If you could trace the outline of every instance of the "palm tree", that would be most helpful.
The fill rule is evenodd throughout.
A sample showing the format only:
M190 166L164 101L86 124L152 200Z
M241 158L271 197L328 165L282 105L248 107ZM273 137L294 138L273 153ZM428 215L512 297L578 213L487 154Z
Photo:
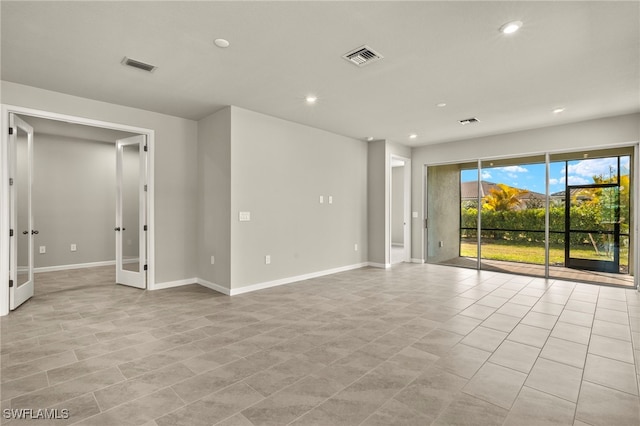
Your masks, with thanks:
M491 188L488 194L483 199L483 209L495 211L504 211L515 210L523 204L522 195L529 193L529 191L511 187L505 184L497 184L495 188Z

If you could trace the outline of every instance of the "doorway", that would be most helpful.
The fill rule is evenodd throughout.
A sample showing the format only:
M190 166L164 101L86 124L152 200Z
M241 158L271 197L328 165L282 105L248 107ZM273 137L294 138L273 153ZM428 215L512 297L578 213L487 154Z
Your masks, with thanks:
M3 106L3 116L7 118L11 128L17 128L10 120L32 124L31 150L21 149L36 155L36 163L31 159L31 166L41 178L33 180L36 189L51 177L42 177L42 169L46 169L46 164L63 155L53 144L38 157L38 135L56 133L52 128L65 129L61 131L63 135L71 130L81 135L74 139L76 147L86 147L93 144L101 146L102 158L97 165L95 156L83 160L79 149L64 151L74 156L68 164L84 163L85 171L109 165L111 172L101 178L111 187L110 192L92 183L86 183L94 189L76 196L86 202L86 212L78 211L74 214L73 207L63 203L49 203L49 209L43 209L44 200L34 204L26 192L34 172L26 173L27 167L12 169L7 174L3 173L2 180L8 183L16 176L15 185L2 193L3 200L17 198L13 203L2 203L2 225L12 229L7 242L3 237L0 267L10 275L20 279L12 280L15 290L0 299L0 312L3 316L33 294L33 274L51 275L56 271L75 270L72 275L77 275L86 268L103 267L117 265L118 279L112 282L147 289L147 282L153 282L153 269L152 230L153 209L147 209L152 195L152 166L149 161L154 131L51 113ZM26 146L25 137L12 138L7 129L2 141L2 165L17 164L17 157L12 146ZM56 192L68 192L75 182L83 180L82 176L64 175L65 166L56 165L60 178ZM50 218L68 206L66 226L52 226ZM91 246L111 247L109 258L96 253L97 249ZM101 215L102 220L87 226L85 222L95 218L101 210L111 213ZM69 237L73 230L77 231L84 226L84 235ZM24 284L31 282L31 291L22 291ZM41 261L47 257L54 258L54 251L58 257L46 263ZM25 214L25 204L34 207ZM116 199L122 208L116 212ZM31 232L23 235L23 228ZM119 227L126 232L115 231ZM25 222L30 217L31 225ZM59 241L64 241L62 250ZM21 154L23 163L25 155Z
M629 173L621 174L621 167L629 163L629 156L617 156L608 158L584 159L580 163L597 162L598 167L606 172L592 177L594 183L586 184L567 184L566 194L565 225L565 265L570 268L612 273L628 273L629 257L628 249L629 229ZM593 169L595 165L586 164L586 167ZM567 171L570 166L570 161L565 168ZM626 186L621 183L625 180Z
M391 155L390 192L390 207L389 254L390 264L395 264L405 262L411 262L411 257L410 198L411 179L410 160L407 158Z

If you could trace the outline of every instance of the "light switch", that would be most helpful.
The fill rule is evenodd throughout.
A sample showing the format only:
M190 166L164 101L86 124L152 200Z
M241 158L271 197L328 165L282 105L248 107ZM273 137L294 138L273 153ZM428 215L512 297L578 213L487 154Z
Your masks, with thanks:
M418 218L418 212L414 212L416 211L412 212L412 217L414 218Z
M39 246L39 253L41 254L45 254L46 252L46 246Z
M328 196L328 203L331 204L333 203L333 198L332 196Z
M74 252L77 251L77 245L75 244L71 244L70 247L70 251Z
M239 212L239 221L250 221L251 219L251 217L250 212Z
M324 203L324 197L325 196L321 195L319 197L319 203L322 204Z

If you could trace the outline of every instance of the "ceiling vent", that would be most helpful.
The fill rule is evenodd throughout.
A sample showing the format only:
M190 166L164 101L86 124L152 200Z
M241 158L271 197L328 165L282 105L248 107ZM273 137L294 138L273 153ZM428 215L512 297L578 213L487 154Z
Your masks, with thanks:
M480 121L476 118L474 117L472 118L465 119L463 120L459 120L459 123L463 125L474 124L474 123L478 123Z
M365 45L351 51L342 57L352 63L360 67L376 61L384 57Z
M126 57L124 57L121 63L124 65L142 70L149 72L154 72L157 68L158 67L145 63Z

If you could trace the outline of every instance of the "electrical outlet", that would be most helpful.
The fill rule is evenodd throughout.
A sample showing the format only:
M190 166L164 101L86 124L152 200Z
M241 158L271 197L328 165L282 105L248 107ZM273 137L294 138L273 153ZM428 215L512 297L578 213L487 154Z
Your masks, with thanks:
M270 255L266 255L265 258L265 264L270 264L271 262L271 257Z
M211 264L213 265L215 263L215 259L213 255L211 257Z
M330 194L330 196L328 196L328 203L331 204L333 203L333 198Z
M75 244L71 244L70 247L70 251L74 252L77 251L77 245Z
M46 252L46 246L39 246L39 253L41 254L45 254Z
M319 203L322 204L324 203L324 197L325 196L321 195L319 197Z
M357 242L354 246L354 251L358 251L358 245Z

